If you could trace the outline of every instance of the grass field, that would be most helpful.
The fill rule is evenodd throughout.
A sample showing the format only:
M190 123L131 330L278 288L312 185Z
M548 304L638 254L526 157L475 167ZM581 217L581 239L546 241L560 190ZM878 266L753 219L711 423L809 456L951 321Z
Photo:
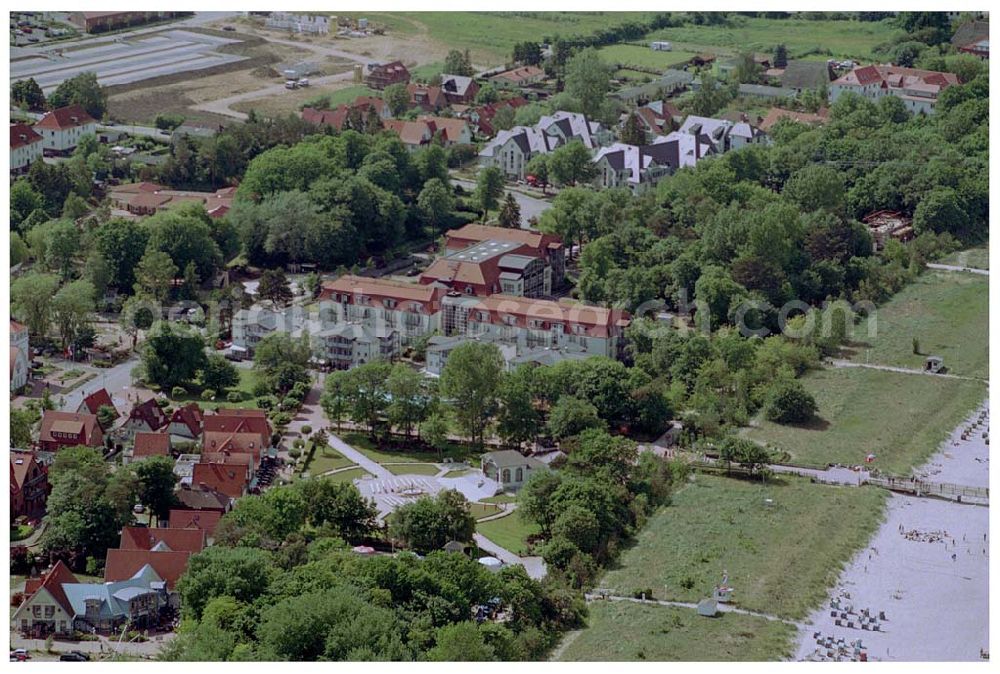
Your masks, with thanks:
M778 43L785 43L792 59L807 52L829 50L830 56L871 60L873 47L900 34L900 30L881 22L753 18L747 17L735 17L729 25L689 25L655 31L646 36L647 40L664 40L680 43L681 48L704 47L721 47L733 50L751 50L770 53Z
M470 511L476 519L480 519L491 516L496 515L502 511L501 507L495 504L477 503L473 503L470 507Z
M803 478L773 478L765 484L703 474L676 494L671 505L658 510L637 537L636 544L622 554L619 566L609 571L597 585L627 596L640 589L651 589L657 599L695 602L709 595L727 569L737 606L793 619L803 617L823 600L829 585L835 582L843 564L866 542L881 520L885 492L874 488L832 487L813 484ZM767 498L773 499L773 506L764 505Z
M335 450L327 446L316 449L312 459L303 466L303 472L308 471L312 476L316 476L328 471L339 469L354 465L352 461L348 459Z
M200 394L191 393L176 397L170 395L171 404L175 406L181 406L191 402L195 402L200 405L202 409L213 410L219 407L242 408L257 408L256 400L253 396L253 390L257 380L257 373L252 368L236 368L239 375L239 382L236 387L229 390L239 392L243 398L238 402L232 402L227 399L227 394L218 394L215 400L209 401L202 399ZM165 393L170 394L170 390Z
M942 264L956 265L980 269L989 269L989 253L988 246L985 245L961 251L957 251L938 261Z
M830 463L861 464L869 451L877 455L876 467L897 474L908 474L911 468L923 464L947 436L987 395L986 385L976 382L858 368L815 370L800 380L814 396L818 405L818 420L806 425L783 425L762 421L760 427L749 430L749 436L790 452L793 462L824 466Z
M942 356L948 373L984 378L989 374L988 349L988 330L989 306L988 277L976 274L942 271L928 271L898 293L873 316L867 318L855 327L854 338L860 345L851 349L853 361L921 369L927 354ZM921 355L913 354L913 338L918 339ZM874 322L875 338L868 337L869 325Z
M355 468L330 475L323 478L337 483L346 482L351 482L355 479L370 476L368 472L360 468Z
M371 20L385 24L391 29L406 35L426 33L430 38L456 49L469 49L475 63L488 66L499 65L510 59L513 44L526 40L541 40L545 37L579 35L589 35L598 29L632 20L649 18L650 12L393 12L371 12L364 15Z
M504 493L496 496L481 499L482 502L487 503L500 504L511 503L515 503L517 500L516 496Z
M524 521L516 511L510 515L487 522L477 523L476 531L503 548L521 556L528 554L527 538L540 532L539 528L533 523Z
M790 656L796 630L789 625L756 617L730 613L707 619L689 609L625 602L594 602L589 605L588 628L582 631L561 654L560 661L754 661L777 660Z
M435 451L420 451L398 447L390 448L378 448L372 440L364 433L348 433L343 436L344 441L357 449L373 460L380 463L393 462L411 462L436 463L442 458L451 458L457 461L463 460L470 456L468 449L456 443L450 443L441 456Z
M606 46L598 51L606 64L634 65L644 67L663 69L686 62L695 56L696 52L676 51L653 51L648 46L641 46L626 44Z
M442 70L444 66L444 62L435 62L421 65L410 69L411 75L414 81L426 82L438 75L442 74Z

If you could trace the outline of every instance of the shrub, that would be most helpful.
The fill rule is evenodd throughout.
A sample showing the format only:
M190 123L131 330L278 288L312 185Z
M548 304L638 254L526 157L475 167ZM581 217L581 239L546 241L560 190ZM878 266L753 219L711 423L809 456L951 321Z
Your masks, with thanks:
M303 446L304 448L304 441L300 438L298 438L293 441L293 447L301 449Z
M156 404L162 409L169 407L170 403L168 399L162 398L157 398L156 400Z
M278 401L276 397L272 395L267 395L256 398L256 402L257 406L262 409L269 410L273 409L278 403Z
M237 403L241 402L243 398L242 393L235 391L230 391L227 395L227 401L233 403Z
M294 459L298 459L301 455L301 450L293 447L293 448L289 450L289 456Z
M186 389L180 386L174 386L171 390L171 396L175 398L183 397L183 396L187 395Z
M203 400L213 400L216 396L216 392L212 389L206 389L202 392L201 396Z
M301 430L302 434L305 435L309 435L311 434L313 430L311 426L309 425L304 425Z
M275 426L286 426L290 423L291 419L291 415L285 412L277 412L272 417L272 421Z

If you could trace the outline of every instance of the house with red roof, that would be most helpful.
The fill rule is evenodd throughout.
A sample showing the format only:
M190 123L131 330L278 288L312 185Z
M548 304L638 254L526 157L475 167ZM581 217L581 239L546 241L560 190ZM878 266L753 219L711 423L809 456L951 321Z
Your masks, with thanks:
M201 510L177 509L171 509L169 515L169 523L171 528L176 529L195 529L203 531L207 539L212 539L215 529L223 513L215 511Z
M170 434L163 432L149 432L141 431L135 433L132 447L126 450L123 456L123 465L147 458L157 456L170 457L172 448Z
M24 516L31 520L38 520L45 514L47 498L51 490L47 475L47 467L40 463L35 452L11 449L10 454L10 515L12 520Z
M45 451L57 451L63 447L71 447L82 445L93 447L102 447L104 443L104 435L95 415L83 413L66 412L54 410L45 410L42 415L39 442L39 448Z
M123 430L129 437L139 432L157 432L169 425L169 420L166 414L158 404L156 398L150 398L144 402L136 405L131 410L128 418L123 426Z
M244 496L248 491L250 482L245 467L231 464L209 463L199 463L194 465L191 479L192 489L207 489L215 491L234 499Z
M43 137L43 154L47 156L67 155L73 151L79 142L80 138L88 134L96 135L97 129L97 122L81 105L70 105L46 113L33 127L34 131Z
M426 112L437 112L448 106L449 102L440 86L434 86L423 84L411 83L407 85L407 91L410 97L410 108L418 108Z
M16 626L21 634L42 637L51 634L71 634L74 629L73 621L74 613L72 606L63 588L63 584L75 584L79 581L62 561L56 561L52 568L39 577L26 579L24 594L26 598L11 618L11 626Z
M83 399L76 412L86 413L96 415L101 407L107 406L113 409L115 413L114 419L118 419L120 415L117 410L109 393L104 387L95 391Z
M131 527L127 526L122 529L119 549L124 550L181 551L196 553L202 551L205 546L205 531L194 528L174 528Z
M956 74L896 66L889 64L879 64L858 67L830 83L829 90L830 103L834 103L842 95L847 92L852 92L870 100L876 101L886 96L894 96L902 100L907 110L913 113L933 114L939 93L948 87L960 84Z
M479 90L479 85L472 77L448 74L442 74L440 88L444 95L449 105L462 104L467 105L473 103Z
M203 435L209 433L219 433L227 435L240 434L251 434L256 435L257 444L256 448L259 452L271 446L272 429L264 410L231 408L225 408L219 407L214 414L205 415L203 419ZM208 451L222 451L227 448L220 445L212 446L206 445L203 441L203 447ZM211 436L215 440L219 440L221 436ZM242 447L245 445L236 445Z
M408 150L414 151L431 143L434 136L434 129L431 125L424 121L415 121L392 119L385 122L385 129L392 132L397 135Z
M343 130L352 113L360 117L362 124L366 123L372 109L383 123L392 117L388 106L382 98L367 96L359 96L349 104L341 104L332 109L318 109L310 107L303 108L300 116L305 121L320 126L331 126L338 130Z
M369 66L369 72L365 78L365 82L370 88L380 90L384 89L388 86L398 83L409 83L411 74L402 62L397 60L389 63L371 66Z
M11 123L10 128L10 173L18 173L26 171L32 163L43 156L43 148L44 144L43 137L28 125L21 123Z
M177 582L186 569L191 552L186 550L120 549L108 549L105 565L105 583L118 582L127 580L133 577L148 565L154 570L161 580L166 582L166 588L170 591L174 590Z
M173 411L171 415L167 431L171 435L181 436L187 438L196 439L201 436L204 414L200 407L197 403L188 403Z
M528 65L514 68L501 72L489 78L492 83L499 88L503 88L507 89L528 87L542 81L545 76L544 70L535 66Z

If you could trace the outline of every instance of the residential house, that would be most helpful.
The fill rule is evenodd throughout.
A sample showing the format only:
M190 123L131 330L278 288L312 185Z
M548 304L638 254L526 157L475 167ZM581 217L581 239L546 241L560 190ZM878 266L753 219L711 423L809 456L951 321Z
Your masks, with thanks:
M385 122L385 128L397 135L408 150L414 151L430 144L434 136L434 130L428 123L421 121L398 120L394 119Z
M447 107L449 103L441 87L414 83L407 84L407 90L410 96L410 107L414 108L418 108L426 112L437 112Z
M132 447L126 449L123 455L123 464L127 464L147 458L156 456L171 457L171 438L169 434L164 432L135 432Z
M667 135L679 125L684 116L674 104L668 101L655 100L633 110L643 128L649 141L658 136ZM630 113L623 113L620 118L622 127L627 121Z
M167 415L157 403L157 399L151 398L134 406L122 428L123 433L128 437L140 432L155 433L166 427L169 422Z
M445 249L448 254L461 251L486 241L501 241L518 243L518 247L509 251L513 254L541 258L550 270L551 288L557 288L562 285L565 272L565 249L559 237L533 230L506 228L471 223L459 228L445 231Z
M518 354L516 345L502 343L488 335L472 338L462 335L445 336L441 335L433 335L428 340L426 351L424 372L436 376L440 376L451 353L458 347L469 342L477 342L493 344L499 351L505 362L508 362Z
M205 463L198 463L193 466L192 487L204 490L206 489L218 492L232 499L237 499L247 494L250 486L250 481L247 476L247 471L239 466L231 464Z
M47 478L48 472L47 467L40 463L35 452L11 449L10 454L10 516L12 521L22 516L32 520L38 520L45 515L47 498L52 489Z
M11 627L15 626L22 635L42 638L50 634L65 635L72 634L74 630L74 611L64 591L64 585L78 583L77 579L62 561L56 561L52 568L39 577L26 579L24 594L26 598L11 617Z
M518 96L504 100L471 108L464 108L458 104L451 106L458 116L468 120L473 126L475 131L479 136L490 137L495 134L496 130L491 122L499 110L509 107L515 109L529 104L528 99Z
M367 96L358 96L354 101L348 104L341 104L332 110L321 110L310 107L302 108L301 117L304 121L320 126L327 125L339 130L343 130L352 112L361 119L362 123L366 123L370 112L373 109L383 124L392 117L389 107L382 98Z
M501 450L484 453L481 458L481 469L484 476L489 479L496 481L504 491L518 491L534 472L549 469L544 463L533 457L526 457L514 450Z
M257 454L271 446L271 440L273 431L264 410L256 409L225 408L221 407L216 409L214 414L206 415L203 419L203 436L207 433L251 434L256 436ZM228 448L220 446L218 452ZM219 439L216 435L213 439Z
M676 133L655 138L652 144L640 146L617 143L598 151L593 160L597 168L594 185L605 188L627 187L637 195L655 186L664 178L687 166L693 166L700 158L715 152L709 144L699 147L697 137Z
M382 90L393 84L400 83L408 83L411 78L410 73L403 63L399 60L385 64L369 66L369 72L365 78L365 82L371 89Z
M222 512L203 510L170 509L168 521L172 529L197 529L202 531L207 539L213 538L214 532L217 525L222 516Z
M487 297L471 297L452 292L442 300L442 331L445 336L464 335L471 337L487 336L503 343L516 345L521 351L536 347L562 348L567 346L578 347L588 354L619 358L624 346L624 332L630 323L629 314L620 310L569 302L534 299L498 294Z
M10 128L10 173L19 173L27 171L31 164L43 156L44 141L42 136L29 126L22 123L11 123Z
M174 410L169 421L167 432L170 435L193 439L201 437L204 414L200 407L197 403L189 403Z
M444 95L449 105L461 104L468 105L473 103L479 90L479 84L471 77L447 74L442 74L440 88Z
M356 323L339 323L315 333L314 350L322 365L335 370L344 370L376 360L392 360L401 353L401 334L397 329L373 327Z
M43 139L43 152L44 156L57 155L66 155L72 153L82 136L89 134L96 135L97 121L90 116L81 105L70 105L48 112L32 127Z
M501 132L479 152L480 165L484 167L494 166L501 169L507 177L524 180L528 162L535 156L548 153L572 141L579 141L590 150L611 142L613 135L599 123L587 120L583 114L562 111L558 111L550 116L543 116L534 127L517 126Z
M182 480L176 494L178 502L185 510L203 513L218 513L220 516L232 509L234 498L206 486L202 488L196 484L192 486L190 478L186 482Z
M956 74L879 64L858 67L832 82L829 88L830 103L834 103L846 92L852 92L875 102L884 96L895 96L903 101L907 110L913 113L932 114L940 92L959 83Z
M177 582L186 569L191 552L186 550L108 549L105 563L105 583L121 582L133 578L147 566L152 567L159 579L165 583L166 590L173 591Z
M649 82L621 89L610 95L623 103L634 105L641 105L654 100L676 95L690 87L694 79L694 75L684 70L672 69L667 69L661 76Z
M473 140L472 128L465 120L458 118L434 116L422 116L418 120L429 124L435 137L439 138L441 143L445 147L460 144L471 144Z
M758 125L762 132L768 133L777 122L782 119L787 119L798 122L811 125L817 125L825 123L828 117L828 108L822 108L816 113L810 113L798 112L775 107L772 107Z
M489 81L493 83L497 88L504 89L517 89L529 87L542 81L545 76L544 70L535 66L529 66L518 67L498 73L490 77Z
M206 535L204 531L196 528L164 527L155 528L126 526L122 528L119 550L184 551L194 554L202 551L206 544Z
M779 78L782 87L794 90L797 94L807 90L825 91L833 78L833 72L831 66L828 62L818 61L790 60Z
M951 39L951 44L960 52L969 53L984 59L989 59L989 21L973 20L958 27Z
M39 439L39 448L44 451L57 451L63 447L71 447L82 445L93 447L103 447L104 441L104 435L95 415L90 414L45 410L42 415Z
M10 376L11 380L10 387L11 392L17 392L24 388L28 382L30 363L30 350L29 331L27 327L13 320L10 320Z
M150 182L121 184L111 188L108 195L114 207L136 216L146 216L185 203L201 203L210 217L217 218L225 215L231 207L236 191L235 187L220 188L214 192L202 192L190 190L175 190Z
M110 407L114 412L114 419L119 419L119 414L108 391L104 388L100 388L87 396L83 399L76 412L96 415L101 407Z
M738 96L746 98L751 98L769 100L778 99L782 98L787 99L795 98L799 92L789 87L779 87L757 84L751 84L745 83L738 85Z
M710 144L717 153L721 153L740 148L753 143L762 143L766 142L766 136L756 127L747 122L734 122L730 120L712 118L689 115L681 126L678 133L694 136L700 142Z

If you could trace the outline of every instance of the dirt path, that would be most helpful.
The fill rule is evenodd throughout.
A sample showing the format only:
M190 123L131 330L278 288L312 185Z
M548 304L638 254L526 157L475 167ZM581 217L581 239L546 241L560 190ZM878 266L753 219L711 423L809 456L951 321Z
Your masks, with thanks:
M631 597L586 593L585 598L588 603L595 601L622 601L643 604L651 604L697 610L698 605L694 603L664 600L645 600ZM741 614L765 619L774 622L779 622L799 628L804 628L804 623L782 618L775 615L743 609L727 604L718 603L717 607L720 612Z
M988 380L980 378L939 372L935 373L917 369L894 366L860 363L839 359L833 359L829 361L832 366L836 368L862 368L908 374L920 375L983 382L988 382Z

